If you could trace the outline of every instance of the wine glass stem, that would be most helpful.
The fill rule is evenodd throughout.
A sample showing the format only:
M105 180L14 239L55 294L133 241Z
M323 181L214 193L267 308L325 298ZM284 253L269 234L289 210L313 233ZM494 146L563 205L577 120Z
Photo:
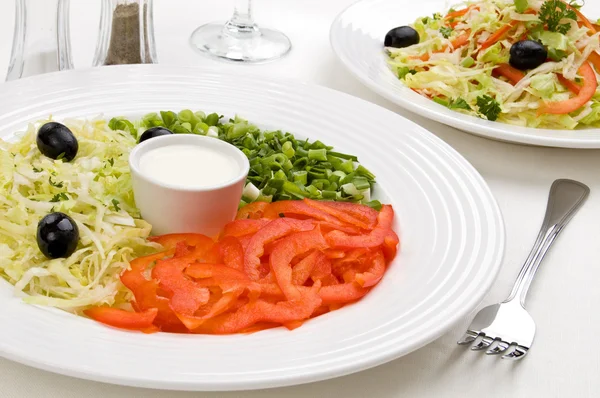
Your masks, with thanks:
M225 32L226 34L240 38L248 38L259 34L259 30L252 17L252 0L234 0L234 12L232 18L225 24Z

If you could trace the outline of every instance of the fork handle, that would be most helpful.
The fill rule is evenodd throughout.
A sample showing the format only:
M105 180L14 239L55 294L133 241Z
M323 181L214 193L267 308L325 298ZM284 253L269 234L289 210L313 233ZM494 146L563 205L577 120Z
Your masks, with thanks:
M583 204L587 198L590 192L589 187L579 182L566 179L561 179L554 181L551 187L545 217L543 223L535 243L517 278L514 286L509 296L504 302L510 302L514 300L518 297L522 306L524 306L526 296L534 276L540 264L556 238Z

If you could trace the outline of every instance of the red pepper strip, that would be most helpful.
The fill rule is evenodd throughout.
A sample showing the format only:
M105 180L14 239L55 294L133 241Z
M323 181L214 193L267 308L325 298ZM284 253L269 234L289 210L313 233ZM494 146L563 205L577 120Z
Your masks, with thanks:
M474 8L478 8L478 6L476 5L469 5L468 7L461 10L456 11L448 13L445 17L444 19L447 20L460 17L465 15L471 10Z
M349 203L345 202L325 201L321 201L322 204L340 211L346 212L356 218L358 218L365 222L369 225L370 229L376 226L378 212L374 209L366 205L361 204Z
M581 90L581 86L578 85L573 81L567 79L561 74L557 74L557 77L560 83L564 86L570 91L574 94L577 95L579 94Z
M493 70L493 74L502 76L506 78L514 85L515 85L525 77L525 73L515 68L508 64L501 64Z
M513 20L509 24L505 25L499 29L486 40L480 47L480 52L490 47L500 40L513 28L517 25L520 21Z
M264 214L265 218L278 219L280 214L284 214L285 216L294 218L295 215L306 216L318 220L327 222L336 225L345 225L335 217L324 211L315 208L302 201L291 201L282 201L273 203Z
M149 280L144 277L144 273L149 267L149 266L155 262L173 254L174 250L171 250L133 259L130 264L130 269L123 272L120 278L123 284L135 294L136 290Z
M321 300L317 294L320 284L318 283L312 288L307 289L307 293L298 300L279 302L275 304L260 299L245 305L236 311L226 313L205 321L196 331L215 334L227 334L239 332L247 329L259 322L267 322L280 324L307 319L311 316L314 311L321 305Z
M373 258L371 267L365 272L355 275L355 279L358 284L363 287L371 287L377 284L382 279L385 272L386 266L385 260L383 255L381 251L378 251Z
M153 327L153 323L158 313L156 307L139 313L126 311L117 308L105 307L93 307L84 311L85 314L91 318L97 321L113 327L131 330L148 330Z
M326 235L326 239L331 247L337 248L374 247L379 246L383 244L386 236L388 236L392 226L394 214L392 207L388 205L384 205L378 216L378 223L374 230L367 235L359 236L350 236L342 232L336 231L332 231Z
M349 251L346 256L340 259L336 259L332 266L332 270L333 274L342 277L346 280L345 274L349 269L354 268L362 267L362 265L366 260L366 255L370 253L369 249L363 248L356 248ZM354 276L353 274L350 280L354 280Z
M262 257L264 252L264 246L269 243L292 233L302 231L307 231L314 228L314 223L311 221L304 221L285 218L281 218L272 221L255 234L251 239L245 252L244 261L244 265L245 271L249 278L256 281L261 278L260 271L260 257Z
M246 205L239 210L237 214L236 219L258 219L262 218L265 211L270 205L269 203L258 201L260 202L254 202Z
M179 242L185 242L187 245L192 247L207 248L211 247L214 243L214 241L205 235L188 233L190 234L169 234L160 236L150 237L149 240L160 244L167 249L174 249Z
M294 266L292 270L292 283L295 285L304 285L309 278L316 264L317 260L323 254L318 251L313 251L307 256Z
M324 251L324 253L328 259L340 259L345 257L346 256L346 252L345 250L333 249L328 249Z
M592 51L588 59L588 61L592 63L598 72L600 73L600 54L597 53L599 52Z
M338 230L349 234L358 235L359 235L365 232L364 231L357 227L346 225L343 226L326 222L321 221L317 221L319 222L316 222L321 228L324 233L330 231L334 230Z
M300 300L301 295L292 282L292 270L290 263L294 257L313 249L321 250L327 248L327 244L318 226L311 231L299 232L290 235L279 243L269 258L271 268L281 289L288 300Z
M207 288L201 288L192 281L184 276L184 270L190 265L191 261L189 258L173 258L169 260L158 261L152 272L153 277L159 281L159 287L172 294L170 301L170 306L174 312L189 315L193 315L198 308L209 301L210 293Z
M244 291L243 287L223 294L221 298L215 303L207 314L200 317L181 314L177 314L182 323L191 331L201 326L205 321L221 314L229 310Z
M224 237L218 244L219 253L223 260L226 266L240 271L244 271L244 251L242 246L238 239L231 237Z
M222 236L225 237L229 236L236 237L240 237L246 235L255 233L271 221L267 219L240 219L231 222L224 226L224 230Z
M196 279L211 278L223 278L220 280L245 281L250 282L245 273L239 270L220 264L199 263L190 264L185 270L185 273L189 276Z
M363 288L355 282L350 282L350 283L328 286L324 286L320 289L319 294L320 298L323 300L323 304L337 304L346 303L358 300L367 294L370 290L370 288Z
M398 246L400 242L398 235L391 229L388 234L384 239L384 244L382 248L384 256L387 261L390 261L394 259L397 253Z
M586 62L579 68L579 73L583 78L583 85L578 95L577 96L564 101L551 102L542 104L538 111L538 115L547 113L550 114L566 114L578 110L588 102L594 95L597 89L597 80L595 72L590 63Z
M331 215L340 220L344 223L364 229L370 229L369 224L363 221L344 211L328 206L321 202L305 198L303 202L312 207L325 212Z
M313 282L326 280L329 281L328 276L331 276L332 270L332 266L331 262L327 257L322 254L316 259L316 262L310 276Z

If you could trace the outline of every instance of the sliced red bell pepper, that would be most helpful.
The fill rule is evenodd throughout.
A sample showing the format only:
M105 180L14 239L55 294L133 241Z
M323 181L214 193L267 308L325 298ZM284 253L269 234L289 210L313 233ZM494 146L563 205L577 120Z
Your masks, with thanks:
M600 54L597 53L599 52L594 51L593 50L588 58L588 62L590 62L595 68L598 73L600 73Z
M303 285L309 279L312 272L320 256L325 256L317 250L314 250L307 256L294 266L292 270L292 283L295 285Z
M218 244L220 256L223 260L224 264L229 267L240 271L244 271L244 251L242 246L238 239L234 237L224 237Z
M400 242L398 235L394 231L390 229L387 236L384 239L384 243L382 247L383 253L386 260L389 261L393 260L397 254L398 246Z
M560 83L564 86L570 91L576 95L578 95L579 94L581 90L581 86L580 86L573 81L567 79L561 74L557 74L557 77Z
M117 308L105 307L93 307L84 311L85 314L91 318L97 321L113 327L131 330L138 330L143 331L152 328L155 319L158 313L158 309L154 308L141 312L131 312L122 310Z
M330 282L329 276L332 276L332 265L330 259L321 253L316 259L315 264L309 277L314 281L312 282L321 281L324 285L323 281Z
M271 221L267 219L238 219L240 220L235 220L225 225L224 230L222 236L224 237L231 236L235 237L239 237L255 233Z
M366 272L362 273L356 274L355 279L357 283L361 286L366 288L371 287L377 284L382 279L385 272L386 266L385 260L382 252L378 251L372 258L372 264Z
M274 304L260 299L253 302L250 302L234 312L229 312L207 320L198 328L198 331L214 334L227 334L236 333L247 329L257 323L267 322L280 324L307 319L311 316L314 311L321 305L321 300L315 292L321 287L317 285L298 300L292 301L285 301Z
M197 316L182 314L177 314L178 317L185 326L191 331L201 326L205 321L221 314L229 310L235 303L244 290L243 287L235 290L224 293L205 315L201 316Z
M174 312L189 315L193 315L196 310L202 305L207 303L210 297L210 292L205 288L200 287L191 280L185 277L184 272L186 268L190 265L190 260L186 258L173 258L169 260L158 261L152 272L152 276L157 279L161 288L173 295L170 298L170 306Z
M291 200L289 201L282 201L273 203L264 214L265 218L275 219L279 218L279 214L283 214L287 217L295 218L295 216L301 216L327 222L336 225L343 225L343 223L335 217L326 212L308 205L308 204L302 201L295 201Z
M190 265L185 269L185 273L189 276L196 279L211 278L215 278L215 280L228 281L250 281L244 272L227 266L222 264L195 263Z
M236 219L259 219L263 217L264 211L271 205L266 202L257 201L259 202L254 202L246 205L240 209L237 214Z
M583 26L587 27L590 31L591 35L595 34L597 32L595 27L579 9L570 5L570 4L564 1L562 2L566 4L567 8L575 12L579 21L580 21Z
M300 291L292 284L292 270L290 263L294 257L313 249L322 250L326 248L327 243L318 227L310 231L298 232L291 235L282 240L277 246L269 258L271 268L281 289L288 300L300 300L301 296Z
M244 269L249 278L256 281L260 279L260 259L263 255L265 245L269 243L292 233L302 231L307 231L314 228L314 223L310 221L304 221L285 218L281 218L272 221L255 234L251 239L245 252L244 259Z
M366 205L361 204L344 202L326 201L321 201L322 204L332 208L349 214L355 218L357 218L369 225L369 229L374 228L377 222L377 218L378 212L374 209Z
M123 284L135 294L135 291L146 282L149 280L145 278L144 273L152 264L159 260L161 260L173 254L174 250L157 253L155 254L137 258L130 262L130 269L123 272L120 278Z
M170 234L152 237L149 238L150 241L155 242L160 244L167 249L174 249L179 242L185 242L188 246L195 247L199 247L206 248L211 247L214 243L214 241L208 237L204 235L198 234L187 233L185 234Z
M525 77L525 73L515 68L508 64L500 64L493 70L493 74L502 76L508 79L511 83L511 84L515 85L521 81Z
M364 229L368 230L370 227L368 223L354 216L348 212L327 205L322 202L309 199L305 198L304 201L307 204L312 207L327 213L333 216L338 219L344 223Z
M323 304L336 304L353 302L365 296L371 289L362 287L355 282L341 284L321 287L319 295L322 300Z
M345 250L335 249L328 249L324 251L324 254L330 259L340 259L345 257L347 253ZM329 234L325 235L329 237ZM334 232L336 231L331 231Z
M382 245L384 242L385 237L389 235L391 230L394 214L392 207L388 205L384 205L378 216L378 224L368 235L356 236L350 236L342 232L336 231L332 231L326 235L326 239L332 248L337 248L374 247Z
M583 84L578 95L565 101L559 101L546 103L542 103L538 111L538 114L567 114L576 111L582 107L592 98L596 91L598 85L596 75L592 66L586 61L579 70L579 74L583 77Z

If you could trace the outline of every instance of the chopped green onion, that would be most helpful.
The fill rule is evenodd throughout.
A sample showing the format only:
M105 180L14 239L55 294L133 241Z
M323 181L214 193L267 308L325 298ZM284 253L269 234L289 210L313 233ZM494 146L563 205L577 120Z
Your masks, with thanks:
M326 149L322 148L324 149L310 149L308 152L308 158L311 160L327 161L327 154Z

